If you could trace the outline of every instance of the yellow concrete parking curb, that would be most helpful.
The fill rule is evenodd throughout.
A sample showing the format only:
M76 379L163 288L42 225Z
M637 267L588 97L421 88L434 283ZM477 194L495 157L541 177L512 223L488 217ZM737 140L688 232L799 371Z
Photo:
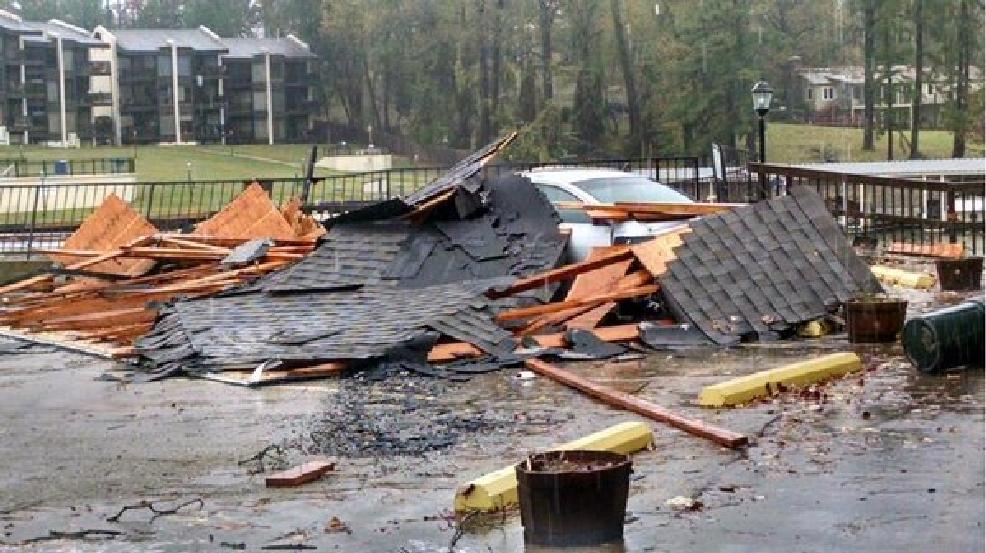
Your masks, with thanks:
M896 268L877 265L871 267L871 271L877 279L884 283L891 284L913 288L929 288L933 287L936 281L934 275L927 273L905 271Z
M860 358L854 353L837 353L768 370L759 372L706 387L699 394L699 405L706 407L734 406L745 403L759 397L764 397L777 392L780 386L795 388L805 386L860 370L862 366Z
M500 510L517 504L518 500L516 475L514 464L468 482L457 489L454 501L455 512L481 511L488 512ZM653 435L649 425L642 422L624 422L571 442L549 448L549 450L583 450L606 451L627 454L647 448L653 444Z

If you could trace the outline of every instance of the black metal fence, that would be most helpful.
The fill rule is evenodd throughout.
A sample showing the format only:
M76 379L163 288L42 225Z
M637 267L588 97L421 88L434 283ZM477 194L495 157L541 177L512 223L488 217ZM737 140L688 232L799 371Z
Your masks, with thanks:
M495 164L483 169L489 175L555 167L586 167L618 169L654 178L697 201L750 202L785 194L790 185L808 185L820 193L851 237L867 236L886 245L894 241L927 244L946 241L964 243L969 253L980 254L984 251L984 183L944 183L848 174L751 163L742 172L717 178L694 157L662 157ZM211 216L238 195L248 183L241 180L196 181L98 184L0 185L0 254L30 254L36 249L58 247L111 193L123 198L161 230L181 229ZM321 219L370 203L406 195L437 178L446 170L442 167L416 167L331 176L317 180L306 190L303 178L263 179L259 181L279 206L294 197L305 198L303 209Z
M962 243L969 254L982 255L984 251L984 222L986 218L986 189L983 182L940 182L842 173L785 166L750 163L748 184L737 183L730 192L746 197L740 201L755 201L783 194L792 186L805 185L817 191L824 199L830 211L850 237L866 237L884 248L895 241L926 245L945 242Z
M160 230L172 230L185 228L214 214L238 195L249 182L238 180L86 184L0 185L0 254L31 254L35 249L57 248L111 193L124 199ZM303 210L321 219L367 204L406 195L432 181L446 171L445 167L414 167L332 176L318 179L306 190L304 178L261 179L257 182L266 189L275 203L280 205L295 197L304 198ZM489 176L550 166L611 168L656 178L695 199L702 194L697 157L664 157L643 159L612 159L539 163L515 163L491 165L484 169Z
M135 159L131 157L112 157L107 158L70 159L58 160L30 160L22 158L16 158L0 159L0 177L23 177L56 176L89 175L135 173Z

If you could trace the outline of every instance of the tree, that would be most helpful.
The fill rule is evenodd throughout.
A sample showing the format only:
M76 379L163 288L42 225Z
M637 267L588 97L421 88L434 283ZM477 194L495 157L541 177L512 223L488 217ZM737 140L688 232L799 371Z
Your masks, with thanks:
M914 0L913 10L915 55L914 68L915 72L912 104L911 125L910 159L916 159L920 156L919 149L919 136L921 121L921 109L923 90L922 86L924 69L923 48L923 25L922 10L923 0Z
M538 0L540 37L541 47L542 75L542 93L545 101L550 101L554 96L552 74L552 36L551 32L559 6L559 0Z
M611 0L610 4L613 23L613 30L621 68L624 79L628 108L630 132L629 151L639 156L642 149L644 132L640 107L640 98L636 83L633 63L625 27L620 13L621 9L620 0Z
M256 7L251 0L185 0L182 15L184 26L190 27L205 26L223 37L230 37L249 36L259 19Z
M575 132L581 141L580 148L583 153L592 152L601 142L604 131L604 104L602 94L602 77L598 57L598 51L592 48L598 33L597 26L597 0L572 0L569 7L574 42L578 45L577 59L579 68L576 83L572 109Z
M864 133L863 150L875 150L874 136L875 124L875 102L877 85L874 78L876 50L875 45L876 21L876 0L865 0L864 17Z

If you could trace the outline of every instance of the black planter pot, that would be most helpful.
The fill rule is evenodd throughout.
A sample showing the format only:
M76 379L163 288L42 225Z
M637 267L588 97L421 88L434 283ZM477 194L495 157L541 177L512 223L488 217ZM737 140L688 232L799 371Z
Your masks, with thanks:
M947 291L954 291L977 290L981 289L981 282L983 271L983 257L968 257L956 259L940 259L936 260L938 279L941 289Z
M873 299L857 299L848 301L845 305L847 330L849 342L854 343L885 343L895 341L905 321L908 302L904 300L880 298Z
M632 462L628 456L609 452L591 451L557 451L534 455L516 466L519 499L525 542L533 545L556 546L582 546L597 545L622 540Z

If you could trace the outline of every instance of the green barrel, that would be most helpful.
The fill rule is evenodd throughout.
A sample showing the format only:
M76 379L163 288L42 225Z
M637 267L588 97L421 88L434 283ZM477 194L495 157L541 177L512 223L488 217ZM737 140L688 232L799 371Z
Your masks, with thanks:
M909 320L904 326L901 339L906 353L911 362L922 372L929 373L939 372L949 368L970 365L982 366L984 359L984 320L986 309L982 300L973 300L954 306L935 311Z

